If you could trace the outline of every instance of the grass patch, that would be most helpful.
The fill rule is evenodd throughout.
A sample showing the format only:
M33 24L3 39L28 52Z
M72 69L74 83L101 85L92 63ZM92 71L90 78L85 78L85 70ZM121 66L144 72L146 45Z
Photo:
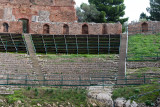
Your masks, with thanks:
M65 54L55 54L57 55L53 54L49 54L45 55L39 55L40 58L45 59L53 59L64 58L68 59L79 58L95 58L110 59L116 59L117 57L117 55L113 54L105 55L107 54L99 54L101 55L93 54L77 54L79 55L75 54L67 54L69 55Z
M120 98L122 97L127 99L128 100L130 99L135 101L139 103L146 103L146 105L150 105L156 102L156 100L160 95L160 91L153 92L151 91L158 90L160 89L160 85L157 83L155 83L151 85L147 85L133 86L128 86L121 88L114 89L112 97L113 99ZM147 92L151 92L150 94L144 95L145 93L149 93ZM142 94L142 96L140 97L137 96L140 95ZM148 103L150 104L147 104Z
M4 96L7 101L7 103L12 104L19 100L23 103L31 106L36 105L39 103L40 104L45 107L46 106L45 103L50 104L52 105L53 103L57 104L57 106L60 105L67 106L68 104L68 102L76 107L81 107L79 106L83 105L83 107L87 107L87 101L86 94L86 90L82 89L71 89L53 88L44 88L46 87L40 88L34 88L28 87L25 89L16 90L14 94L12 95L6 95ZM58 101L58 104L57 103Z
M155 52L160 52L160 34L153 35L149 35L137 34L138 35L130 36L129 35L128 46L128 53L130 54L127 54L130 56L129 60L138 60L143 59L141 60L145 59L142 57L147 56L145 57L149 60L154 57L156 58L157 57L157 53ZM132 55L132 54L129 53L134 53L136 53ZM159 54L160 56L160 53Z
M138 74L136 75L140 74L151 73L159 73L160 69L160 68L156 67L143 67L145 68L132 69L127 69L127 74Z

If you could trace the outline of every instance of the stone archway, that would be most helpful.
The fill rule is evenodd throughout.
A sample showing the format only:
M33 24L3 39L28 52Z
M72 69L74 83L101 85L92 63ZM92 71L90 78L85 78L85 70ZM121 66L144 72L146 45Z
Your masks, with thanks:
M148 25L145 21L144 23L142 23L141 27L142 25L142 32L148 32Z
M84 24L82 27L82 34L89 34L88 29L88 25Z
M64 24L63 29L63 34L69 34L69 26L66 24Z
M49 34L50 32L50 28L48 24L45 24L43 27L43 34Z
M3 23L3 32L8 32L9 28L9 27L8 23Z
M23 33L29 33L29 20L24 18L22 18L18 20L22 21L23 26L22 31L23 29Z

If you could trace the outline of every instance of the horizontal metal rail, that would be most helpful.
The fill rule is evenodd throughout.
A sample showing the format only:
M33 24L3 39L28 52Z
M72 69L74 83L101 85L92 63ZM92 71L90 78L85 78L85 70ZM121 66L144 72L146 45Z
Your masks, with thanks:
M0 85L8 85L25 86L103 86L120 85L136 85L147 84L151 84L153 80L154 81L159 81L160 79L160 73L159 75L155 74L151 74L135 75L128 75L124 77L125 76L109 75L103 75L97 76L91 75L87 75L81 76L83 75L78 75L74 74L74 75L61 74L57 75L58 74L52 75L11 75L7 74L5 75L0 75ZM123 84L119 84L116 82L120 80L125 82ZM36 79L41 76L44 79Z

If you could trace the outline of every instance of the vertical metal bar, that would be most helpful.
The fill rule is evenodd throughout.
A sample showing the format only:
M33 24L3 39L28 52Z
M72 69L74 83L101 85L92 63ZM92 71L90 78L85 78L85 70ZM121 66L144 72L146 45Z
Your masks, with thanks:
M45 50L46 55L47 54L47 50L46 46L43 35L41 35L43 43Z
M25 85L27 85L28 77L26 74L25 81Z
M102 77L103 87L104 90L104 77Z
M90 87L91 85L92 77L90 77Z
M63 74L61 77L61 86L63 86Z
M108 43L109 41L108 46L108 54L110 54L110 33L109 35L109 39Z
M55 37L53 34L54 45L55 43L56 55L58 52L56 44Z
M64 34L65 43L66 47L66 52L68 55L68 48L66 38Z
M146 82L146 74L144 74L144 85Z
M7 86L9 83L9 74L7 74Z
M75 34L76 41L77 53L78 56L78 40L76 35Z
M45 86L46 85L45 80L46 82L45 75L43 75L43 76L43 85Z
M6 52L7 52L6 46L5 45L0 35L0 39Z
M98 36L98 56L99 54L99 34Z
M7 51L8 49L8 44L6 40L6 52L9 52Z
M88 34L87 37L87 51L89 55L89 49L88 38Z
M11 33L10 32L10 36L12 40L14 46L16 50L16 54L18 50L14 41Z
M79 76L79 84L81 87L81 76Z
M127 86L127 74L125 77L125 82Z

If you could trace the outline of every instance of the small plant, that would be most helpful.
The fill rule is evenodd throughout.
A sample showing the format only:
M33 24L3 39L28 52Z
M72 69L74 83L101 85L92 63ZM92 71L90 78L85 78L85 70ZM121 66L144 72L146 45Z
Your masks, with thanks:
M140 89L135 89L134 92L136 93L140 93Z
M31 91L31 87L27 87L28 92L30 89Z
M38 96L39 94L38 89L36 88L34 89L35 93L35 96Z
M148 106L155 106L155 105L151 100L147 100L146 102L145 100L145 104Z

